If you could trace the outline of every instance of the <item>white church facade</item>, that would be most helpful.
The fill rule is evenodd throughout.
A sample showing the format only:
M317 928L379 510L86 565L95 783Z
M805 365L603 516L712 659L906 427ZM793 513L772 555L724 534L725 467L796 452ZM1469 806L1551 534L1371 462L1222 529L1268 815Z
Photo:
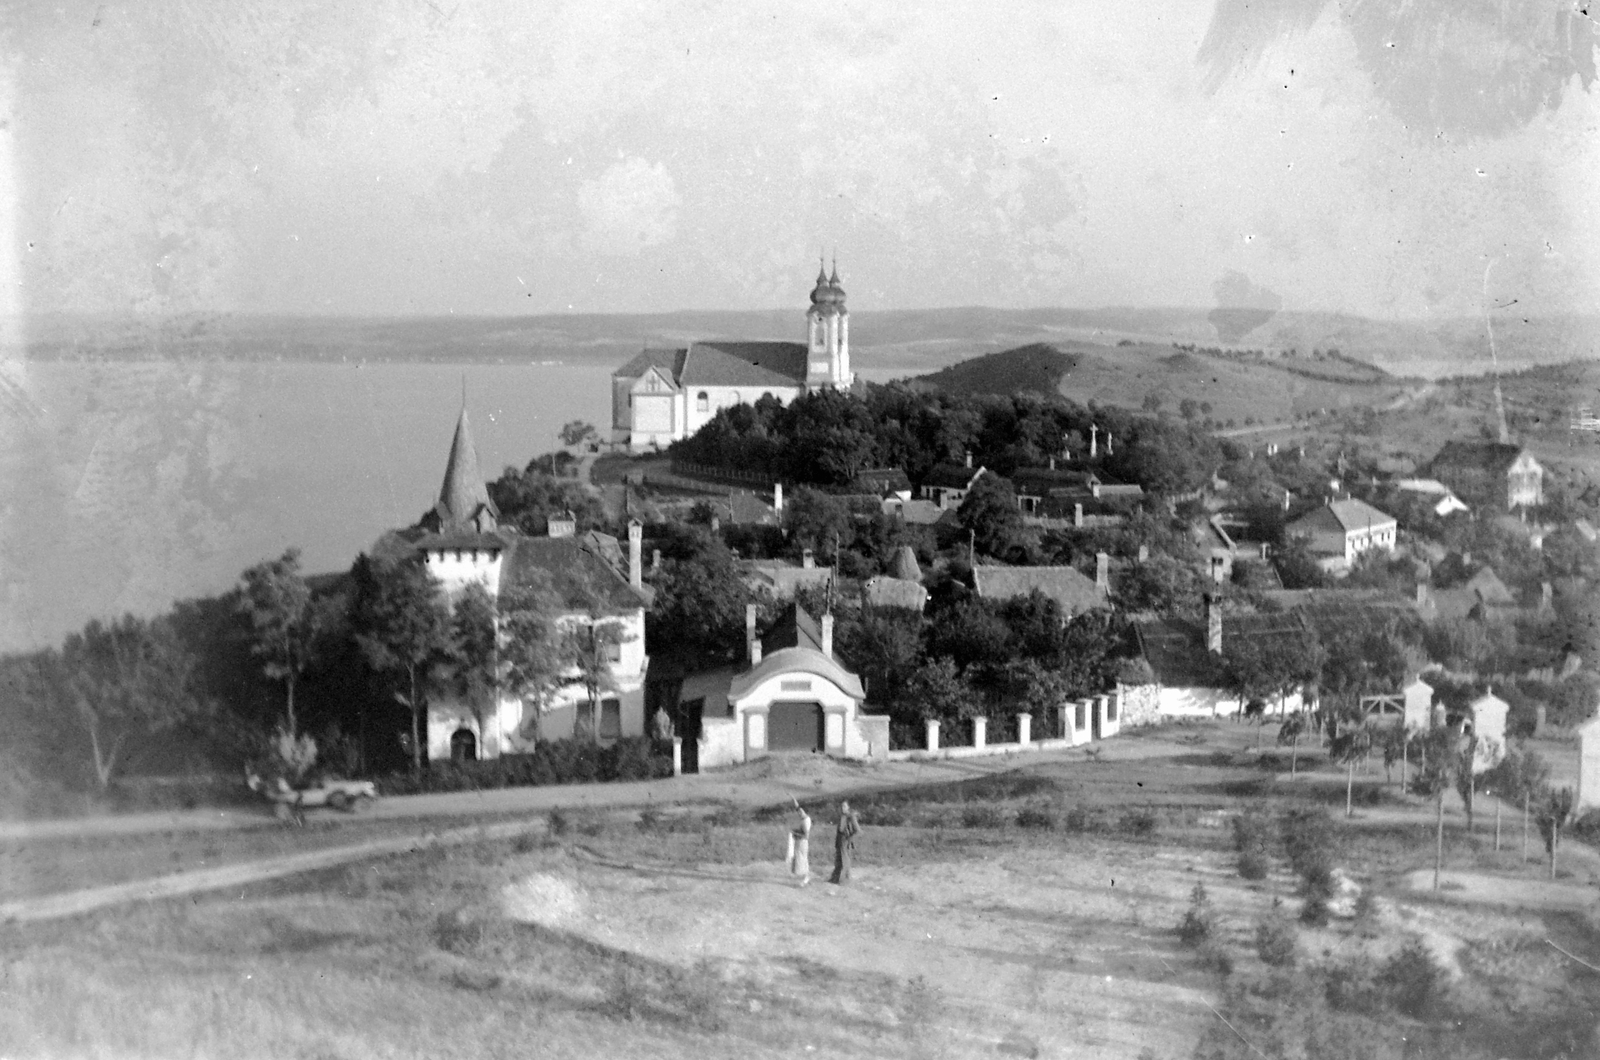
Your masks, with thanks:
M741 340L696 342L684 348L647 348L613 374L612 441L635 451L651 450L692 435L713 418L719 409L771 397L785 405L803 393L824 388L847 388L852 385L845 295L835 266L831 277L820 269L807 314L807 343Z

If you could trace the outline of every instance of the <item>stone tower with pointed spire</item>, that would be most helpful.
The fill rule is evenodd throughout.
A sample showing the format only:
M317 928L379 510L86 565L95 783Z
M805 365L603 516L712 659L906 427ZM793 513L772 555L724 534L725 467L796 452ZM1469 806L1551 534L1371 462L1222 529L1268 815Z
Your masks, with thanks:
M808 390L823 388L848 388L855 381L850 368L848 338L848 314L845 302L845 293L840 283L835 260L832 275L828 275L820 262L818 277L810 298L812 304L807 313L808 353L806 385Z
M470 581L482 581L492 594L497 592L501 560L506 543L499 533L499 513L482 477L463 399L437 503L423 517L420 524L426 535L419 541L428 569L452 595Z

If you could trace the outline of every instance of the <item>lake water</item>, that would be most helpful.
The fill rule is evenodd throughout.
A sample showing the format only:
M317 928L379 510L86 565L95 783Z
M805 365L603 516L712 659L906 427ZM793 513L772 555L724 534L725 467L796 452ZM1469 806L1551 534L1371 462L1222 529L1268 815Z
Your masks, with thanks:
M465 381L469 415L485 478L556 447L560 425L577 418L608 431L612 362L580 357L530 365L259 362L27 362L9 371L0 400L0 652L53 644L94 616L160 612L177 599L224 591L245 567L295 545L307 571L343 570L386 529L412 523L437 497ZM876 382L905 375L904 368L862 372Z

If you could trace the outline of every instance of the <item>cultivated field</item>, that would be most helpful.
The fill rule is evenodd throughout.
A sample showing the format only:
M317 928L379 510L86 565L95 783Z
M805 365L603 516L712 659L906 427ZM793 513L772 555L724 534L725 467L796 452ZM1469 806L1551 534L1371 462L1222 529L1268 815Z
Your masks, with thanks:
M1600 936L1595 917L1600 857L1569 840L1553 885L1537 842L1524 863L1509 810L1502 850L1493 850L1490 800L1481 800L1474 836L1449 798L1446 888L1431 894L1432 806L1401 798L1378 766L1358 777L1356 817L1345 822L1343 773L1302 754L1302 777L1283 776L1268 726L1263 753L1253 728L1222 722L1124 735L1092 758L1082 752L1013 758L1014 770L918 787L884 787L856 798L866 828L852 885L796 887L784 872L781 807L679 805L650 811L552 811L542 834L385 859L274 885L5 930L0 993L0 1056L215 1057L753 1056L1332 1057L1594 1057L1600 995ZM1327 926L1298 925L1300 883L1275 840L1263 879L1242 879L1232 820L1246 813L1276 829L1285 811L1328 808L1342 891ZM1186 947L1175 931L1199 883L1210 896L1211 937ZM1294 965L1264 963L1256 933L1264 919L1290 939ZM827 874L832 802L814 804L813 867ZM1418 951L1431 975L1418 996L1391 973ZM834 767L804 759L767 767L807 785Z

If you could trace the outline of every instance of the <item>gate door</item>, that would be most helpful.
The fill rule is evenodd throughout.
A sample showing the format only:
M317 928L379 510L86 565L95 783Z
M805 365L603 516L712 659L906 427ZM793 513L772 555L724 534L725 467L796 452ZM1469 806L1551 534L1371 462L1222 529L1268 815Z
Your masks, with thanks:
M809 751L821 750L823 746L823 711L819 703L787 702L775 702L770 707L768 721L768 749L775 752L800 750Z

